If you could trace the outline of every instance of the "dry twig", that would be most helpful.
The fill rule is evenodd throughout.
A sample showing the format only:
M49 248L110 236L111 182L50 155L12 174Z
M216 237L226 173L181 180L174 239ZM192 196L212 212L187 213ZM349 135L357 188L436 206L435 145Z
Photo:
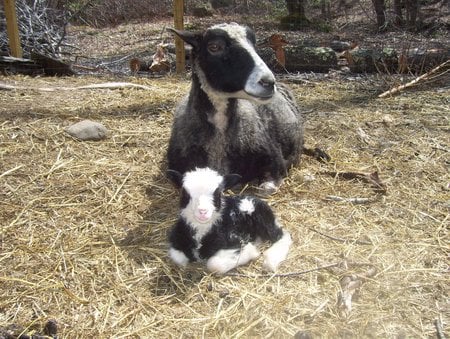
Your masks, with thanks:
M407 83L403 85L398 86L387 91L379 95L378 97L381 98L387 97L387 96L396 94L405 89L413 86L417 84L421 81L427 79L427 78L441 70L443 70L446 66L450 64L450 60L448 60L434 68L428 72Z
M372 243L370 242L360 240L346 239L336 237L328 235L322 232L310 227L308 227L308 229L321 235L332 240L345 243L353 243L363 245L372 245Z
M126 82L108 82L106 83L92 84L88 85L72 87L33 87L21 86L9 85L4 83L0 83L0 90L31 90L47 92L62 91L69 91L89 89L118 89L123 88L130 87L147 90L151 90L152 88L148 86Z
M271 273L265 274L251 275L247 274L232 272L225 274L227 276L241 277L252 278L257 278L278 277L289 277L298 276L317 271L331 268L340 266L343 262L336 262L338 263L334 263L322 266L315 268L302 271L291 272L270 274Z
M354 204L364 204L371 203L377 200L378 199L368 198L358 197L350 198L346 198L338 196L331 195L327 195L325 198L325 200L331 201L342 202L348 202Z

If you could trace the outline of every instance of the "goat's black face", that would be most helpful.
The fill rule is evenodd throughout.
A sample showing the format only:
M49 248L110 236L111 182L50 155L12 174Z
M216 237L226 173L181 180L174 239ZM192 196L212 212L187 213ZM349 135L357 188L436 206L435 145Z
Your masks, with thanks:
M231 38L226 31L219 29L212 29L207 31L204 37L204 47L199 51L198 60L199 65L205 76L210 86L217 90L231 93L243 90L246 82L255 66L255 62L247 49L242 46L239 42ZM249 42L247 46L251 46Z
M211 27L202 34L196 34L181 32L175 32L188 43L192 45L198 74L204 90L218 93L223 93L227 96L232 97L252 99L262 101L268 100L275 94L275 79L273 74L255 51L255 35L250 29L236 24L222 24Z

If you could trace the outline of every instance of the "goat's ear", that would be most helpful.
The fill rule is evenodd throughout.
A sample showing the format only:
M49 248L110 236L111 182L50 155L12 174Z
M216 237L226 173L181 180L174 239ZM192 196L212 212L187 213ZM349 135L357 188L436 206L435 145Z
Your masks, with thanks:
M175 170L168 169L166 172L167 177L171 180L171 181L177 188L181 188L183 183L183 175L179 172Z
M242 178L239 174L227 174L229 175L225 175L223 180L224 190L229 189L236 185L238 183L239 183Z
M175 34L179 37L184 41L190 45L195 49L199 49L198 48L202 39L202 35L200 33L196 33L188 31L178 30L170 28L165 28L169 31Z

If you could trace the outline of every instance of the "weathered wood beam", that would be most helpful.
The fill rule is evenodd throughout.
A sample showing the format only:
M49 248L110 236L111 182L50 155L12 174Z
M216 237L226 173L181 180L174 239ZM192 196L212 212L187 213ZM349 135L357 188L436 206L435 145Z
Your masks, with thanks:
M21 48L19 32L16 11L15 4L15 0L4 0L5 13L9 43L11 54L13 57L22 58L22 48Z
M183 73L185 70L185 53L184 44L183 40L179 37L175 35L176 57L176 73ZM174 28L178 30L184 30L184 0L174 0Z

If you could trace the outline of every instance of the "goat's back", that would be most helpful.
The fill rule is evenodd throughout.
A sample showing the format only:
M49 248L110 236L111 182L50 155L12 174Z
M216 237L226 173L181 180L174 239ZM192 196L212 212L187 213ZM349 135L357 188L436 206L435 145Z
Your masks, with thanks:
M215 114L206 110L199 110L192 104L190 95L183 99L176 110L168 153L169 168L177 170L183 173L196 167L203 167L208 166L217 170L222 173L237 173L242 175L245 182L255 179L264 180L261 168L267 167L271 161L282 165L284 172L292 165L297 163L303 146L303 118L292 93L287 86L279 84L277 92L268 104L259 104L243 99L229 99L228 108L226 112L227 125L223 131L218 130L209 117ZM281 177L285 175L281 169L277 175Z

